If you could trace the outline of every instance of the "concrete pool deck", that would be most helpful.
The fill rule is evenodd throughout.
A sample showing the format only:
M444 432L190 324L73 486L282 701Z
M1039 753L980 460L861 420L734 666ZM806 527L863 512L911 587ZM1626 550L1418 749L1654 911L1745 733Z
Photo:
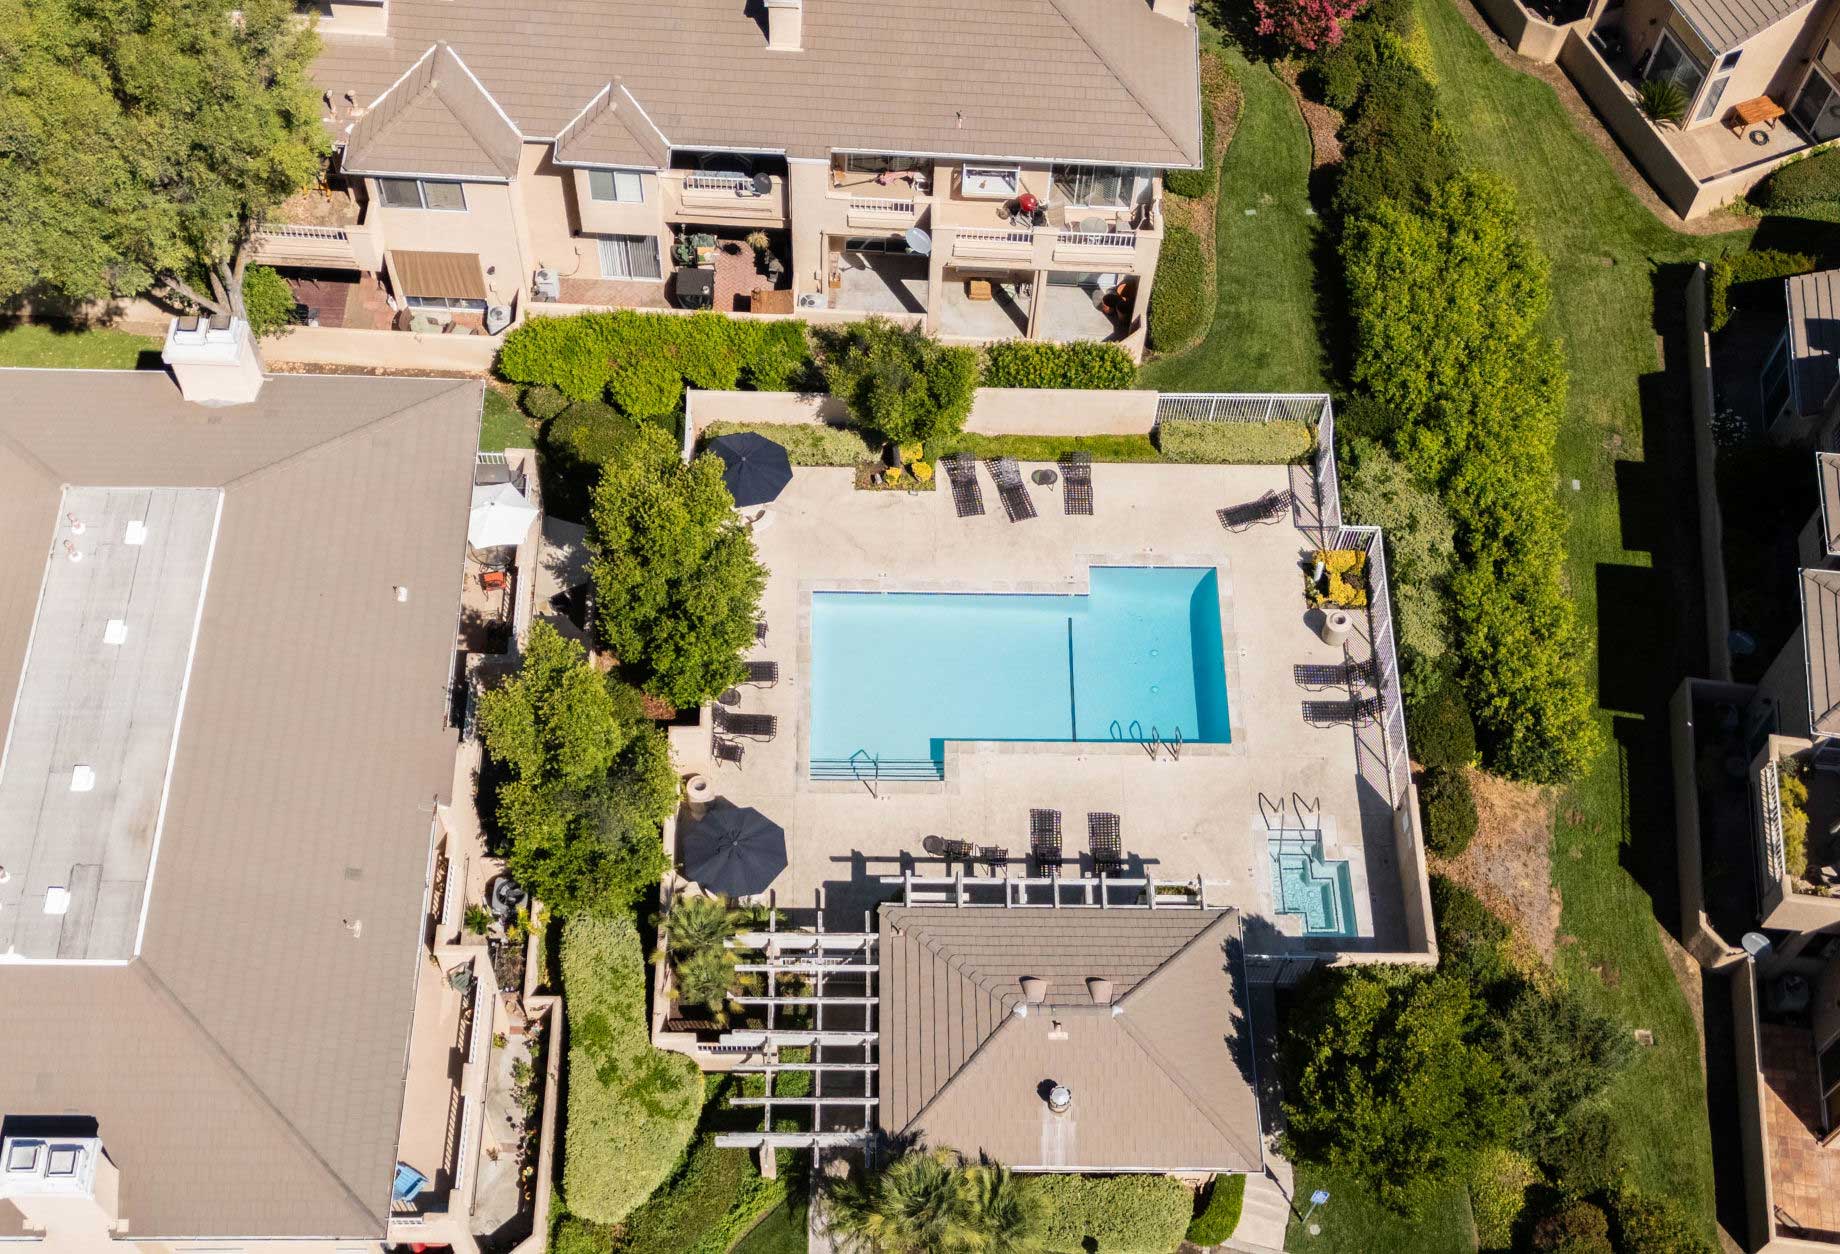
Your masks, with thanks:
M712 762L708 727L672 731L680 769L709 775L716 795L758 809L786 829L789 864L772 885L772 898L798 922L809 922L822 899L826 927L858 929L872 905L899 893L882 876L945 873L920 847L926 834L1006 847L1012 859L1026 856L1031 807L1061 810L1069 875L1085 849L1088 811L1120 814L1129 873L1170 880L1206 878L1209 901L1243 910L1248 953L1408 949L1403 890L1375 728L1307 726L1300 703L1347 693L1306 693L1293 680L1293 664L1340 662L1341 651L1321 643L1304 600L1301 563L1314 544L1289 522L1228 534L1213 511L1305 482L1294 468L1100 464L1093 468L1095 515L1065 517L1058 487L1029 486L1039 518L1011 524L981 467L986 516L959 520L949 490L915 493L855 491L849 469L795 469L792 483L754 528L770 577L762 607L770 634L749 656L779 663L778 685L742 688L736 711L777 715L780 729L772 741L746 740L742 766ZM1090 565L1211 565L1218 569L1232 744L1187 746L1175 762L1133 744L952 742L944 782L865 783L807 778L810 592L818 588L897 588L913 591L1084 591ZM1358 937L1303 938L1301 917L1273 915L1267 832L1297 831L1299 802L1323 834L1326 857L1351 862ZM881 700L925 706L928 679L890 656ZM1356 657L1368 648L1357 633Z

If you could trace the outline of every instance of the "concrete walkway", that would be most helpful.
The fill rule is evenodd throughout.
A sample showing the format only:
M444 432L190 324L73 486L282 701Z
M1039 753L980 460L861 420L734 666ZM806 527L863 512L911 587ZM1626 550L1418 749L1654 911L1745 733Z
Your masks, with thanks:
M1268 1157L1268 1166L1285 1177L1282 1185L1269 1174L1248 1176L1240 1220L1231 1238L1223 1248L1255 1254L1283 1250L1285 1234L1290 1218L1290 1165L1277 1157Z

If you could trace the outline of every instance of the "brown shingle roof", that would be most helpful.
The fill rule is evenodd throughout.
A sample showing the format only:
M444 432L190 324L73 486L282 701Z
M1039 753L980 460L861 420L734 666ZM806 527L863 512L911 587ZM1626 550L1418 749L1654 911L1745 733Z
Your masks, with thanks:
M1038 1170L1254 1170L1262 1163L1256 1097L1246 1069L1245 1030L1229 948L1239 937L1236 911L1074 909L1043 912L884 905L880 910L881 1028L879 1075L882 1125L973 1156L982 1153L1018 1168ZM1062 1117L1048 1111L1043 1096L1054 1083L1074 1090L1074 1109ZM1022 1015L1024 975L1047 981L1046 997ZM1092 976L1111 981L1112 1005L1095 1005L1086 982Z
M555 159L561 164L659 168L669 165L670 151L664 137L644 114L643 109L622 84L609 84L598 93L586 108L559 133L555 145Z
M516 174L522 143L519 132L447 43L436 43L371 105L348 136L344 165L352 173L385 174L434 174L509 179Z
M612 78L621 79L673 146L753 147L818 158L834 148L990 157L1035 157L1162 166L1197 166L1202 159L1195 27L1154 14L1143 0L914 0L895 6L876 0L812 0L804 6L802 51L771 52L753 9L733 0L686 0L670 5L619 0L392 0L387 38L328 35L314 73L328 90L371 100L436 41L448 40L529 139L553 139Z
M0 1023L0 1115L87 1113L121 1173L121 1208L137 1236L382 1236L396 1146L433 807L451 784L453 738L443 723L481 394L476 381L272 376L255 404L208 409L187 405L159 372L0 371L0 538L20 562L42 563L53 519L17 504L16 493L48 501L43 474L84 485L222 486L224 498L139 960L122 967L0 966L0 1002L34 1009ZM14 685L22 652L10 598L0 609L0 676Z

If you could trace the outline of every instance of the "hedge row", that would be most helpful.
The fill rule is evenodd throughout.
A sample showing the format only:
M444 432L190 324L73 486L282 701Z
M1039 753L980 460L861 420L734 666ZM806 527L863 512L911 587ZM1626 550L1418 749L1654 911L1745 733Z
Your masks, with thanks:
M1165 176L1165 188L1169 193L1186 198L1197 199L1204 197L1214 190L1218 180L1218 155L1215 150L1217 132L1212 98L1204 98L1202 103L1203 143L1204 165L1199 169L1170 169Z
M1043 1215L1042 1247L1053 1254L1076 1254L1094 1248L1107 1254L1166 1254L1182 1243L1193 1212L1193 1193L1179 1181L1162 1175L1090 1176L1056 1174L1029 1177L1025 1183L1039 1198Z
M1197 338L1206 328L1210 312L1207 302L1207 278L1205 256L1201 240L1187 228L1172 225L1166 230L1156 270L1148 317L1148 339L1150 347L1163 353L1177 350Z
M570 1214L603 1225L621 1221L671 1175L694 1131L703 1102L704 1082L692 1059L653 1048L649 1040L645 964L635 924L629 916L578 915L567 922L562 936L561 965L568 1023L567 1135L565 1139L562 1193Z
M1264 422L1213 422L1193 420L1166 420L1158 426L1157 439L1164 457L1171 462L1238 465L1298 463L1308 458L1315 446L1314 426L1306 422L1283 420Z
M874 455L875 451L858 430L819 423L779 424L770 423L713 422L703 427L699 437L705 442L724 435L743 433L758 434L784 447L791 465L809 467L848 467Z
M1236 1174L1217 1176L1208 1186L1202 1207L1190 1223L1185 1238L1188 1243L1206 1247L1220 1244L1232 1236L1241 1216L1247 1176Z
M1775 250L1759 250L1719 256L1709 266L1707 295L1710 330L1722 330L1731 319L1730 291L1735 284L1788 277L1812 272L1818 267L1816 259L1808 254Z
M1064 344L1010 339L986 347L981 386L997 388L1128 389L1135 383L1136 367L1128 352L1118 344L1084 340Z
M1781 166L1750 193L1749 200L1761 207L1779 212L1826 202L1840 202L1840 150L1830 149Z

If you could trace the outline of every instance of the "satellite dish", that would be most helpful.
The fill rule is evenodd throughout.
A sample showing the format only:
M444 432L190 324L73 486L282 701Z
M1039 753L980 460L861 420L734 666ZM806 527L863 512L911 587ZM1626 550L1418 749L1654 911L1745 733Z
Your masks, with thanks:
M921 256L929 256L931 251L931 239L927 231L916 226L908 230L905 234L905 241L910 251Z

